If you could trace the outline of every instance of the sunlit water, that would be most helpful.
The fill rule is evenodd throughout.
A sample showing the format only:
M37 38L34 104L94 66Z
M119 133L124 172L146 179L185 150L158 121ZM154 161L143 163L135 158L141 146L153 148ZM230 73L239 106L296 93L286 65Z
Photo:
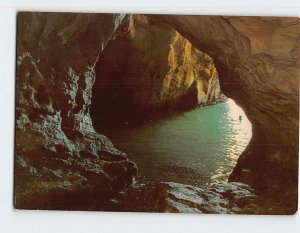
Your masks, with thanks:
M233 100L229 99L226 102L189 111L160 121L152 122L148 124L134 128L123 129L119 131L115 131L109 136L112 140L115 146L128 154L129 158L137 163L139 170L138 180L142 183L166 181L171 181L194 185L198 185L210 183L217 180L226 180L236 163L238 157L247 146L252 135L252 130L251 125L241 108L237 106Z

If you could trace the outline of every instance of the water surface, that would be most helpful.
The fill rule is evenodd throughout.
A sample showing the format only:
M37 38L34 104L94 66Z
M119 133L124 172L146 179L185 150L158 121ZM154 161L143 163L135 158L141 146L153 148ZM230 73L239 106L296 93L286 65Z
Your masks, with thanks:
M109 136L116 147L117 148L127 153L130 159L136 162L139 169L138 182L146 185L150 182L171 181L194 185L200 185L207 184L216 180L226 180L236 163L238 157L248 144L252 134L251 124L240 107L236 105L233 100L229 99L227 101L218 104L200 108L190 111L175 115L159 121L151 121L137 127L128 127L112 130Z

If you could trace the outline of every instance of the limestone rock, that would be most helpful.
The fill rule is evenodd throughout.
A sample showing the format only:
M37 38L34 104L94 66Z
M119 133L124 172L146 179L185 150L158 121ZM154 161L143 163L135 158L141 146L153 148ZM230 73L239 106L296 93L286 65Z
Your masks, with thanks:
M163 182L158 185L157 192L156 203L155 207L157 212L188 213L199 213L222 214L252 214L256 213L256 196L253 189L247 185L241 183L233 182L227 183L225 182L212 184L211 186L201 188L172 182Z
M211 58L194 47L189 41L184 38L171 26L160 21L155 20L145 15L129 15L115 34L113 40L110 41L101 54L96 65L96 70L97 78L93 87L92 107L91 111L97 119L104 117L105 112L114 111L108 115L110 119L114 114L118 119L121 114L124 119L128 113L131 118L136 112L145 115L145 111L152 112L165 111L169 108L189 109L199 105L207 105L225 99L220 90L218 75L214 63ZM94 122L96 129L98 122Z
M62 204L67 200L71 201L65 205L72 206L83 192L103 196L119 191L130 185L136 172L136 166L126 158L125 154L115 149L112 144L106 137L95 132L90 115L91 98L97 98L92 91L96 73L114 70L106 64L110 61L118 61L112 67L116 67L133 79L128 81L128 92L132 93L122 101L142 106L148 100L152 106L177 102L185 95L187 99L199 101L199 95L195 95L198 79L189 68L192 63L202 71L214 75L211 64L199 51L203 51L212 58L217 69L222 92L242 107L252 124L253 136L249 145L239 159L236 167L230 177L230 181L245 182L266 195L277 196L281 203L290 203L290 213L295 212L297 208L298 160L299 142L299 101L300 29L299 18L279 17L239 17L164 15L132 16L128 26L118 28L124 16L109 14L34 13L19 13L18 18L16 105L16 126L15 207L20 208L67 208ZM210 96L218 96L219 90L216 82L212 82ZM209 63L208 69L197 65L199 56ZM125 80L119 80L110 87L117 87ZM95 83L94 88L99 88L99 83ZM31 206L33 199L37 206ZM97 64L103 58L103 64ZM118 67L122 63L126 67Z
M300 32L299 18L285 17L239 17L167 15L163 16L152 15L152 17L160 19L172 25L195 46L212 57L217 67L222 91L226 96L235 100L244 110L252 124L253 132L253 137L248 147L240 157L236 167L230 177L231 181L245 182L269 195L275 195L280 199L285 199L287 203L297 198L298 174L299 130L299 106ZM293 201L293 212L297 210L297 202Z
M123 16L110 14L33 13L18 13L17 67L16 98L16 135L15 166L15 207L29 209L56 209L89 208L88 203L92 201L104 200L114 193L121 191L130 186L137 171L135 164L128 160L127 155L114 148L109 139L94 130L89 112L91 102L92 88L95 78L95 63L99 54L106 45L118 26ZM84 193L85 200L81 200Z

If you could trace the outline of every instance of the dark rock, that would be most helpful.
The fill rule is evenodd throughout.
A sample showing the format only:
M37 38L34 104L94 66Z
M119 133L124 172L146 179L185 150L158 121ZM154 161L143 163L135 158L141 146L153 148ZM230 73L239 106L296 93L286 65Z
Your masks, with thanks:
M105 193L101 198L105 199L106 195L118 192L125 186L130 186L136 171L135 165L127 159L125 155L113 147L112 143L104 136L97 133L94 129L90 115L92 92L96 72L95 68L97 62L97 75L104 75L123 77L111 72L117 68L133 79L116 80L112 83L104 79L105 86L111 87L108 91L117 90L127 83L128 91L120 106L127 102L139 105L149 102L151 107L158 105L164 108L186 95L188 102L196 96L188 92L190 86L182 84L197 82L196 77L191 81L190 64L202 64L203 59L208 62L209 77L213 77L216 71L211 59L199 51L207 53L214 60L223 93L242 107L252 124L253 137L249 145L240 158L229 180L247 183L265 195L275 195L279 203L288 205L291 214L297 210L299 134L299 105L300 29L299 18L277 17L235 17L171 15L131 16L129 28L125 27L116 33L123 16L110 14L34 13L19 13L18 18L16 105L16 128L15 203L16 208L54 208L69 209L73 204L78 210L78 199L96 186L97 193ZM221 192L211 191L202 196L207 199L219 196L224 198L224 202L217 202L211 207L220 212L234 209L238 205L228 208L226 200L237 200L232 191ZM210 93L205 70L198 66L205 94ZM218 96L218 82L211 86L211 96ZM120 99L113 91L111 96L113 103L117 103ZM165 85L164 80L170 80L170 85ZM96 61L103 58L103 65ZM191 188L181 187L187 192ZM100 90L98 82L94 87ZM99 102L100 109L106 109ZM115 40L108 44L109 39ZM186 58L181 61L178 57ZM121 63L125 67L118 67Z
M299 18L294 17L239 17L223 16L154 15L150 17L162 20L173 26L196 47L212 57L218 70L222 92L228 97L234 99L236 103L242 107L252 124L253 134L252 140L240 158L229 180L247 183L269 196L276 195L279 202L283 198L285 203L293 201L292 213L297 211L297 204L298 176L299 141L299 100L300 34L300 27Z
M171 182L163 182L158 185L157 190L157 194L155 207L156 211L161 212L186 213L199 213L222 214L256 214L256 196L253 189L249 186L241 183L232 182L228 183L225 182L212 184L211 186L203 187L202 188Z
M125 154L115 149L109 139L94 130L89 112L91 102L92 88L95 78L95 73L94 69L97 58L118 26L123 15L105 14L36 13L19 13L18 18L16 110L15 190L15 207L23 209L92 209L102 201L108 200L110 196L123 190L131 185L137 170L136 166L129 160Z
M222 99L218 78L218 74L213 61L209 56L196 49L189 41L184 38L171 26L160 21L154 20L145 15L128 15L126 19L115 34L114 39L110 41L101 54L96 65L96 70L97 78L93 87L93 91L91 111L92 119L98 119L93 122L96 129L103 130L108 121L137 121L147 117L153 113L157 115L161 112L166 112L172 110L177 110L181 111L194 108L195 106L208 104ZM103 127L100 122L105 122Z

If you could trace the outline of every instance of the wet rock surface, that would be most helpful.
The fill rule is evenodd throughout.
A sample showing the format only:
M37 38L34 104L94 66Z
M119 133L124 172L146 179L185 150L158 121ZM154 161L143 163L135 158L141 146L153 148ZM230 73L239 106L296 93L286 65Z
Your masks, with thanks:
M295 213L297 208L299 104L300 28L299 18L192 16L138 16L131 22L129 33L117 31L124 16L119 14L24 13L19 13L18 18L16 105L15 194L15 207L29 209L101 209L102 201L124 190L132 184L137 168L125 154L114 148L109 139L94 130L90 112L96 75L106 72L103 66L98 73L97 63L105 49L115 46L122 49L111 58L128 58L129 66L139 75L145 73L144 82L139 82L140 90L145 90L143 85L153 85L153 80L176 76L182 79L169 79L170 85L163 85L150 88L139 96L135 96L133 103L143 105L147 99L153 105L170 101L178 102L177 96L184 95L190 100L199 101L199 95L195 95L195 86L190 83L197 83L187 67L198 62L192 54L199 55L196 49L203 51L213 58L218 72L222 92L242 106L253 126L253 137L247 149L241 156L229 180L247 183L264 195L274 197L280 205L287 206L284 210L279 207L277 213ZM230 185L220 184L219 192L204 188L199 189L178 184L162 183L160 196L162 200L168 195L172 196L169 208L174 211L183 207L190 211L195 208L193 202L187 197L197 195L201 198L210 198L206 193L212 191L215 197L224 197L225 204L215 203L210 207L217 212L227 212L241 211L238 203L229 204L228 210L224 206L229 197L238 198L240 194L251 195L249 190L244 192L239 185L229 188ZM144 55L161 44L172 44L161 54L150 53L150 58ZM135 60L120 52L127 51L133 48ZM174 199L176 192L181 192L187 202ZM160 24L149 27L149 17ZM155 63L150 61L158 57L166 60ZM166 210L163 202L157 206L162 211ZM130 42L130 47L123 46L123 41ZM141 66L131 65L138 60ZM213 72L213 70L203 68L205 72ZM205 209L197 208L198 211L209 211ZM273 213L268 208L264 213ZM269 206L275 205L271 200ZM110 61L111 55L105 58ZM187 59L178 60L182 56ZM112 53L109 48L106 53ZM238 190L238 196L233 193Z
M228 97L233 99L243 108L253 127L253 137L248 147L241 156L229 180L247 183L269 196L277 196L278 201L292 204L290 212L296 213L297 207L298 174L299 140L299 86L300 48L299 43L300 29L299 18L285 17L255 17L189 16L151 16L168 22L195 46L212 57L218 70L222 92Z
M15 160L15 207L29 209L87 209L96 208L99 203L105 201L112 195L131 185L137 170L135 164L128 160L126 154L114 148L109 139L94 130L89 112L91 102L92 88L95 78L94 65L99 54L119 25L122 15L104 14L36 13L19 13L18 18L16 109L16 137Z
M157 188L157 194L155 207L157 212L186 213L232 214L256 214L256 196L253 189L249 186L242 183L235 182L225 183L227 182L217 183L201 188L189 185L171 182L161 182Z
M264 196L246 184L238 182L216 182L209 185L199 186L195 186L171 182L162 182L157 184L155 190L156 194L154 198L154 212L184 213L220 214L254 214L265 215L270 214L274 215L293 214L293 202L286 204L282 203L285 199L277 200L276 195L272 196Z

